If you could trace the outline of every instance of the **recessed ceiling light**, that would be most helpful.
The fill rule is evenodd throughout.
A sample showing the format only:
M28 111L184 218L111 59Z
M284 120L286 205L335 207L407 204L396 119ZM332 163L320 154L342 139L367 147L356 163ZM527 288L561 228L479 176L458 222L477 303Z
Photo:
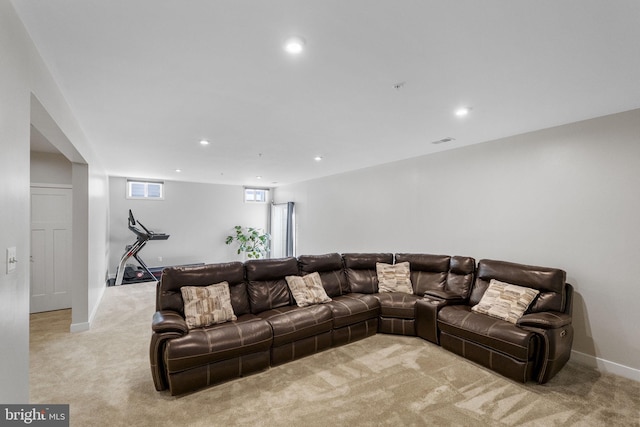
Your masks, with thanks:
M461 117L468 115L470 113L471 109L470 107L463 107L461 108L460 108L455 111L455 115Z
M318 161L320 161L324 158L321 156L317 156L313 158L315 159L313 160Z
M284 48L287 52L293 55L300 54L304 49L306 43L304 39L298 36L294 36L289 38L285 41Z
M179 173L183 171L180 169L175 169L175 172L178 173Z
M209 141L205 139L201 139L200 142L201 145L206 146L210 144L210 142Z
M256 176L256 179L260 180L261 178L262 180L262 176Z

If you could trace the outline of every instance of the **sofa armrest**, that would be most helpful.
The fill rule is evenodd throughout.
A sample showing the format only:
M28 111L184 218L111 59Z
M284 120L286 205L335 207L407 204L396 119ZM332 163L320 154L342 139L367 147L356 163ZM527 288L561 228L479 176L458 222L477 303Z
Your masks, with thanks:
M452 292L441 290L429 290L425 292L424 297L446 301L447 305L452 304L460 304L466 302L466 299L458 294Z
M154 312L152 323L152 333L149 350L150 364L153 379L156 390L160 391L168 388L168 380L166 371L163 360L163 355L167 342L173 339L182 337L188 333L188 328L185 319L177 312L168 310Z
M450 305L464 304L467 300L463 298L459 295L451 292L436 290L428 290L424 295L422 299L417 300L416 305L415 319L416 331L416 335L424 339L439 345L440 344L438 324L437 322L438 314L441 308Z
M568 325L572 322L572 317L569 315L564 313L552 311L548 311L546 312L541 312L526 314L519 319L516 324L519 326L533 327L545 329L556 329Z
M538 363L538 371L537 376L539 384L544 384L556 374L566 363L570 358L574 332L571 323L571 316L565 313L550 311L527 314L523 316L516 324L522 328L536 333L541 338L542 350L541 357Z
M180 314L174 311L164 310L162 311L158 311L154 313L152 323L152 330L157 333L162 333L169 332L178 333L182 335L187 334L189 330L185 320Z

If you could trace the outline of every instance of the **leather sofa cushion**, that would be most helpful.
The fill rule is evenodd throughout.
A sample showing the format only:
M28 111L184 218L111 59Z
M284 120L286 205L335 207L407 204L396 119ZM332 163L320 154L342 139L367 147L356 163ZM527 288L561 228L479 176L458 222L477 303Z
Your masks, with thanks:
M413 268L414 271L431 272L448 272L449 270L450 261L451 257L447 255L419 254L400 253L395 254L396 263L409 262Z
M256 282L252 281L248 283L248 294L251 306L251 312L256 314L276 308L290 305L295 303L288 287L285 278L278 280L262 281Z
M250 314L237 317L236 321L213 325L208 327L190 330L187 335L167 341L165 352L165 361L168 372L173 373L212 363L262 351L268 351L272 343L272 329L268 322Z
M300 266L300 270L307 273L314 272L334 271L343 268L342 256L337 253L328 253L330 254L318 255L301 255L297 258Z
M336 329L368 320L377 318L380 312L380 305L378 299L372 295L351 293L335 298L330 302L323 304L331 309L333 317L333 328Z
M517 321L517 325L549 329L556 329L571 324L572 320L572 316L565 313L555 312L541 312L539 313L526 314Z
M251 307L251 312L257 314L267 310L290 305L296 304L290 292L285 279L286 276L298 275L298 266L296 258L291 258L274 259L248 260L245 265L248 283L248 295Z
M492 279L539 290L540 294L530 308L528 312L555 311L564 312L566 301L566 274L563 270L552 268L526 265L500 261L483 259L479 261L476 278L470 298L470 305L474 305L479 302Z
M273 331L273 346L275 347L331 331L333 322L331 309L325 305L314 305L307 307L288 306L266 311L259 314L259 316L270 324Z
M321 279L326 292L329 297L336 297L350 292L350 290L344 270L342 256L336 253L321 255L301 255L298 259L300 270L303 275L315 272L319 273Z
M244 276L244 270L242 262L229 262L231 263L212 264L201 266L168 267L164 269L156 295L156 311L171 310L184 314L183 309L184 305L180 289L183 286L206 286L224 281L228 281L231 297L231 302L234 312L237 316L250 313L250 308Z
M438 325L441 331L457 337L483 345L509 355L518 360L524 361L534 358L537 348L537 338L535 333L523 329L509 322L482 314L473 313L470 307L465 305L443 306L438 313Z
M328 271L319 272L320 277L324 288L328 296L332 298L338 296L346 294L350 292L350 288L343 268L338 270ZM302 274L308 274L307 272Z
M475 260L470 257L424 254L396 253L394 262L398 263L407 261L410 263L411 275L411 281L416 295L424 295L427 291L438 290L452 292L463 298L468 296L471 286L475 269Z
M388 293L380 293L375 295L380 304L380 316L405 319L415 319L416 301L423 297L415 295L399 292L390 292Z
M344 266L345 264L347 278L351 291L355 293L373 294L378 292L378 281L376 269L376 263L380 263L393 264L393 253L349 253L343 254Z
M395 255L396 263L406 262L410 262L411 277L411 281L415 290L416 295L423 295L427 290L436 289L444 289L450 262L450 256L443 255L421 254L399 253Z
M466 298L469 296L473 282L475 271L475 265L476 263L474 258L461 256L451 256L450 268L445 289L446 291L455 293L465 297Z
M296 258L290 257L288 258L262 259L254 260L249 260L244 263L246 271L247 280L252 281L268 281L277 280L289 275L298 275L298 264Z

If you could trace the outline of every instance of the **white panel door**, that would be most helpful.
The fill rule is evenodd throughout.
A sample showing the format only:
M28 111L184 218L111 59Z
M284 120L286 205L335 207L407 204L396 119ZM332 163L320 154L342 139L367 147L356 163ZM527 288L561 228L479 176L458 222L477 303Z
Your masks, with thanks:
M72 190L68 188L57 188L31 187L31 194L31 290L30 313L71 308L71 289L70 282L71 274Z

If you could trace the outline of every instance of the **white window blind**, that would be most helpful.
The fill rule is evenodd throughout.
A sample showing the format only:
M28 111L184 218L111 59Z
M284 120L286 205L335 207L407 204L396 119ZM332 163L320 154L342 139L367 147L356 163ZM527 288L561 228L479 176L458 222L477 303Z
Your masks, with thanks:
M127 180L127 192L126 197L129 199L139 199L160 200L164 199L164 183L159 181L130 180Z
M266 203L268 200L269 189L259 188L255 188L246 187L244 190L244 201L247 203Z

